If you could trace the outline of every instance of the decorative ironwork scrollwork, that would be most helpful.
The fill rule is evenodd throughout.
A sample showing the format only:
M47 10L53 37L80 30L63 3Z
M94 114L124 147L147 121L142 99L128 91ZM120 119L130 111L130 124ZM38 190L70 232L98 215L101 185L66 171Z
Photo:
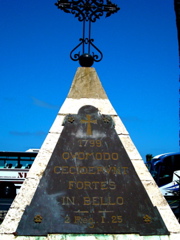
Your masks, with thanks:
M93 52L92 52L91 56L93 60L93 61L98 62L102 60L103 56L102 52L93 44L94 39L90 39L86 38L85 39L81 38L79 39L80 41L80 43L72 50L70 54L70 58L74 61L78 61L82 55L82 57L86 57L85 56L80 54L80 52L76 53L74 53L78 47L79 48L82 44L87 44L93 46L99 54L100 55L98 55ZM84 52L83 53L84 55Z
M108 3L104 4L104 0L62 0L58 0L58 2L54 4L60 9L67 13L71 13L75 15L75 17L77 17L79 21L89 21L94 22L102 16L103 16L103 12L106 12L106 17L108 17L115 13L120 9L117 5L118 4L113 4L110 0L106 0L106 2Z
M109 0L58 0L58 1L55 5L66 13L70 13L77 17L80 22L83 22L83 36L84 37L80 38L80 43L71 51L70 56L73 61L77 61L79 60L80 65L84 67L90 67L95 62L93 61L98 62L102 60L103 56L102 52L92 43L95 40L91 38L91 22L96 22L96 20L103 16L105 12L106 13L106 17L108 17L115 13L120 9L117 5L118 4L114 4ZM92 47L98 52L99 56L93 52L92 53L91 55L90 51L91 47ZM88 22L88 37L85 37L86 27L86 22ZM82 44L82 55L79 51L78 53L74 53ZM84 50L87 49L87 51Z

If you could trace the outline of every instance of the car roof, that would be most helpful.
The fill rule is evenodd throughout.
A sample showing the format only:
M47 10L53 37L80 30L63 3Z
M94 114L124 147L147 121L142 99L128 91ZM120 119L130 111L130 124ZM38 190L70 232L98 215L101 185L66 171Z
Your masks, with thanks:
M171 153L166 153L158 155L157 154L154 158L153 156L153 159L158 159L166 156L179 155L180 155L180 152L169 152Z

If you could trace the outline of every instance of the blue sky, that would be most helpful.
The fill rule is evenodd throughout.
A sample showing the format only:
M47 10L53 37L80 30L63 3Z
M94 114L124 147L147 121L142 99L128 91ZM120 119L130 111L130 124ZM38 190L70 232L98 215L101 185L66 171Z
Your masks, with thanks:
M108 18L103 17L92 25L92 36L95 40L95 43L103 53L104 57L102 61L93 65L96 69L105 90L112 104L129 132L134 143L144 159L146 154L156 155L164 152L179 151L178 141L179 125L178 113L179 109L178 102L178 91L179 87L178 78L179 73L177 33L173 0L153 0L149 1L141 0L111 0L118 5L122 10ZM0 0L0 79L1 83L0 106L1 111L0 124L0 151L24 151L30 148L40 148L57 114L67 95L75 73L79 65L78 62L73 62L69 56L70 51L78 44L81 36L82 25L73 15L65 13L54 6L55 0L47 0L41 1L33 0L29 1L19 0Z

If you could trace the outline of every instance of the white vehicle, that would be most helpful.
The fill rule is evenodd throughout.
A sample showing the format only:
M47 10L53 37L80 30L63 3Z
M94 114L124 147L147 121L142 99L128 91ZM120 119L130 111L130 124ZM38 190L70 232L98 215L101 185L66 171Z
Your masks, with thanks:
M178 195L178 193L180 190L179 186L180 184L180 170L176 171L174 171L173 176L172 182L169 183L160 187L160 189L163 195L166 196L171 196Z
M179 218L180 216L180 153L165 153L167 154L163 154L153 157L152 159L148 164L149 171L150 171L153 177L160 189L162 193L168 202L175 215Z
M37 155L37 152L2 152L1 150L0 155L0 199L7 198L9 198L14 199L27 175L28 172L34 160Z

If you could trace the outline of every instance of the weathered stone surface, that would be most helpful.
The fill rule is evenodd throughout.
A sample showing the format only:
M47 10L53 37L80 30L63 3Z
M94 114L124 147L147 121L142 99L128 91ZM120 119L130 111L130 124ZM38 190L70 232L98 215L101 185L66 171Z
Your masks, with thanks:
M68 236L61 234L57 234L53 235L55 234L51 235L53 234L47 236L47 238L49 240L67 240L67 238ZM72 239L74 240L74 238Z
M113 107L108 99L100 99L86 98L76 99L70 98L66 98L66 99L63 104L59 112L59 113L64 114L69 114L69 113L73 114L77 114L77 113L79 109L80 108L85 105L92 105L98 108L99 110L102 114L117 115L117 114Z
M67 115L63 114L58 114L52 126L49 131L50 133L54 133L59 134L61 133L63 129L63 124L62 126L65 116Z
M113 233L138 233L142 235L158 235L169 234L157 210L152 204L120 140L114 128L114 123L112 119L109 115L101 115L95 106L85 106L80 108L78 114L71 114L67 116L64 122L64 128L41 179L35 194L29 206L27 206L16 231L18 235L35 235L41 236L50 233ZM33 219L37 216L41 216L42 219L38 225Z
M154 205L155 206L164 207L162 206L167 206L167 202L163 196L162 195L159 189L153 179L151 180L142 180L144 186L147 192L150 197L152 202Z
M52 153L54 145L57 141L58 137L59 139L59 134L55 133L51 133L51 131L47 136L41 148L39 153L41 153L41 151L45 152L43 153L47 155L51 153ZM39 155L38 153L38 155L37 158Z
M91 235L79 234L80 235L74 234L75 235L71 234L67 234L69 235L66 235L66 240L73 240L71 239L76 240L83 240L85 238L88 240L97 240L97 238L103 239L104 238L100 236L102 235L96 237L95 235ZM107 240L112 240L112 236L110 234L109 238L107 235Z
M170 239L169 236L163 236L161 237L160 235L160 240L169 240Z
M114 238L112 239L117 240L144 240L143 236L141 236L138 234L126 234L124 235L113 235Z
M180 234L174 234L172 233L169 238L169 240L179 240L180 238ZM162 240L163 240L163 239L162 238Z
M180 235L180 225L175 217L168 204L166 206L162 207L157 207L164 221L165 222L167 227L171 234L172 233L179 233Z
M152 177L144 163L142 159L140 160L136 160L132 159L132 163L138 174L140 179L143 181L151 181L153 180Z
M26 205L28 205L30 202L33 196L38 184L39 180L35 179L29 179L27 178L24 183L18 195L13 202L10 209L7 214L6 217L0 227L0 233L11 233L15 232L18 224L25 209Z
M128 132L124 125L119 117L120 116L115 115L117 116L112 116L113 122L114 120L115 128L115 129L118 135L128 135Z
M47 237L39 236L41 237L33 236L35 237L30 236L24 237L23 236L19 237L15 237L15 236L11 234L11 235L6 234L2 235L1 233L0 238L0 240L179 240L180 238L180 234L175 234L173 233L169 236L141 236L137 234L124 234L126 235L119 234L113 235L115 234L101 234L95 235L97 234L92 235L82 234L83 235L69 234L54 234L48 235Z
M132 141L129 135L119 135L119 137L121 140L130 158L130 159L137 160L135 159L139 160L142 159L140 155Z
M108 98L102 86L100 81L94 68L78 68L69 92L68 94L68 98L78 99L83 98L103 99L107 99Z
M0 233L0 239L3 240L15 240L15 236L11 234L7 234L1 235Z

